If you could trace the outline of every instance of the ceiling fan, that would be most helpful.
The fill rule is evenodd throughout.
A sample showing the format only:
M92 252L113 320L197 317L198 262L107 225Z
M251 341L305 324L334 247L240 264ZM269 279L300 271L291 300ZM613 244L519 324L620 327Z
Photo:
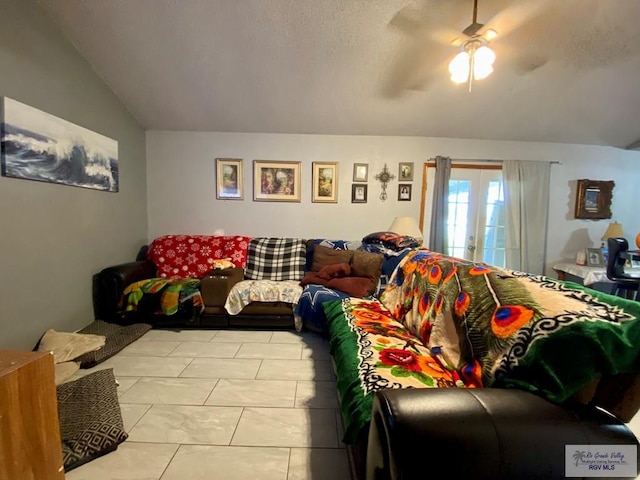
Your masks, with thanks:
M462 32L467 38L461 41L461 45L462 50L453 58L448 67L451 74L451 80L455 83L463 83L468 82L468 88L470 93L473 80L480 80L489 76L493 71L493 64L496 58L494 51L488 46L489 42L497 37L497 32L490 28L485 28L484 24L478 23L477 18L478 0L474 0L473 8L472 23L465 28ZM457 38L452 44L460 43Z
M503 38L544 11L551 4L551 0L525 0L509 1L484 0L484 6L489 6L489 11L496 12L486 23L479 23L478 18L478 8L479 0L473 0L472 21L461 32L452 28L433 25L437 22L443 25L455 22L470 3L457 1L438 2L433 0L422 0L421 6L406 6L396 13L389 23L390 27L398 29L407 35L409 42L397 58L385 91L388 96L396 96L403 89L422 89L432 81L436 75L441 76L441 72L436 72L442 63L448 62L452 82L461 83L468 83L470 88L473 81L485 78L493 72L492 64L496 57L489 44ZM543 64L544 60L538 59L530 65L531 70ZM454 47L461 51L454 58L455 52ZM506 50L507 46L501 45L502 51Z

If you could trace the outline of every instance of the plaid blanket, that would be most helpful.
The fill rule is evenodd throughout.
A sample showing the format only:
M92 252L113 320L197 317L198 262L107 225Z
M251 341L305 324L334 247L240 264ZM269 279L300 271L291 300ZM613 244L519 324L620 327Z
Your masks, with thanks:
M249 242L245 272L245 278L249 280L272 280L276 281L287 280L295 280L299 281L304 277L306 258L306 242L302 239L277 237L279 238L254 238Z

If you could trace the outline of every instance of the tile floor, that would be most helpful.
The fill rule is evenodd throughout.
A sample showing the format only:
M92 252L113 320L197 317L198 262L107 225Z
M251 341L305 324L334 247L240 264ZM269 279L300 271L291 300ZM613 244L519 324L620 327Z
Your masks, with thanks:
M327 342L313 332L229 330L151 330L138 340L93 369L81 370L79 376L104 368L113 368L119 383L119 396L125 428L130 436L117 450L69 472L66 480L245 480L251 478L262 480L350 480L347 456L341 440L342 428L338 410L337 395Z

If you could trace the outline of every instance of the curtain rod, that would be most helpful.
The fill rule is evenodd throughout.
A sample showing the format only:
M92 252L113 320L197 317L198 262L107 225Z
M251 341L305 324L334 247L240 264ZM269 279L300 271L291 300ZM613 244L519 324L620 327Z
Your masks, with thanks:
M485 163L503 163L504 161L505 160L487 159L463 159L451 158L452 162L462 162ZM548 163L553 164L562 164L562 162L558 161L548 161ZM429 161L435 161L435 156L434 158L430 158ZM545 161L540 161L543 162Z

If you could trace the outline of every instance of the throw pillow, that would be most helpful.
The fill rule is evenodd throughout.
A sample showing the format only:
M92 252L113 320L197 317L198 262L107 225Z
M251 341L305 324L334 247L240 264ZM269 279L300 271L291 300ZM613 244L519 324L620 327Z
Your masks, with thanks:
M365 295L371 295L375 293L380 279L384 258L382 254L366 252L364 251L355 251L350 264L351 270L351 275L357 277L366 277L372 281L370 288L367 291Z
M406 248L416 248L420 246L420 243L413 237L399 234L392 232L385 231L383 232L375 232L365 236L362 240L363 244L381 244L393 250L400 250Z
M55 364L55 384L59 385L63 383L73 376L80 367L80 365L78 362L70 361L57 364Z
M113 369L103 369L85 376L77 380L62 384L57 386L58 409L63 453L63 460L65 472L70 470L112 451L116 450L118 445L129 437L124 429L121 411L117 395L117 387Z
M245 272L245 278L251 280L271 280L275 281L290 280L300 281L303 277L306 257L306 244L304 239L275 237L277 238L254 238L249 242Z
M90 368L108 359L139 338L152 328L151 324L141 323L136 323L129 325L120 325L100 320L95 320L77 333L101 335L106 338L105 346L98 350L86 353L75 360L80 363L81 368L86 369Z
M349 264L351 259L354 255L354 251L344 250L335 250L329 247L317 245L314 248L311 271L318 272L324 267L332 264L345 263Z
M57 364L73 360L88 352L99 350L105 345L105 336L78 333L62 332L58 332L50 328L43 336L40 341L38 347L38 351L48 351L53 353L54 357L54 362Z

